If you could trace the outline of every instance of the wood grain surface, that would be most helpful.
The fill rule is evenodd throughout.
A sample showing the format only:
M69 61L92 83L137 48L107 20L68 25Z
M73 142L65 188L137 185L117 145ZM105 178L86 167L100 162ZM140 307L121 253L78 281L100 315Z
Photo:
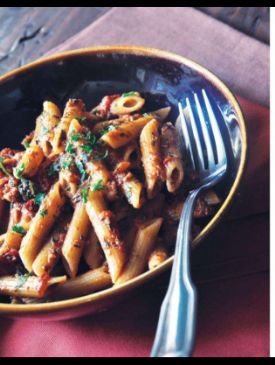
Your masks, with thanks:
M49 50L75 34L93 22L112 8L109 7L0 7L0 75L36 59L40 57ZM269 7L200 7L198 9L264 42L269 43Z
M0 10L0 75L5 73L24 64L28 63L40 57L49 50L80 31L106 12L110 8L102 7L2 7Z
M202 11L218 19L243 32L265 43L270 44L270 31L269 27L270 21L270 7L197 7Z

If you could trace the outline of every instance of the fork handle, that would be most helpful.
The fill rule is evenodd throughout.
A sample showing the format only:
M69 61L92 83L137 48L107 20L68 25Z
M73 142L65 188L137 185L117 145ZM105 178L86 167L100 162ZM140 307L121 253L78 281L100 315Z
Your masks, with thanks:
M167 292L161 307L160 315L155 338L151 354L151 357L189 357L192 353L194 342L196 322L196 290L192 282L190 274L190 260L189 253L190 249L191 227L193 212L196 200L201 188L190 192L184 204L178 229L174 259L173 267Z

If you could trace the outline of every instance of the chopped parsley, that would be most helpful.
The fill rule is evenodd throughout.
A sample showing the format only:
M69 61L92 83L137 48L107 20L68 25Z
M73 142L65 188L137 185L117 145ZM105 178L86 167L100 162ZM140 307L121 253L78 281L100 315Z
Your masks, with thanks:
M95 183L92 185L91 190L93 192L104 190L105 190L105 186L101 183L103 183L103 180L101 179L99 180Z
M14 225L12 228L12 232L13 230L14 232L22 234L22 235L26 233L26 231L22 226L18 225Z
M139 94L135 91L132 91L124 93L121 95L122 97L135 96Z
M86 172L82 162L81 161L77 161L76 163L77 169L78 169L81 176L81 180L83 181L84 180L86 176Z
M93 146L89 143L81 145L82 150L89 154L93 152Z
M44 199L46 195L47 194L40 192L42 193L38 193L35 197L35 203L38 205L40 205Z
M101 132L99 132L101 136L113 130L118 128L120 126L118 125L110 125L105 127L101 130L99 131Z
M33 198L35 196L37 188L35 183L30 180L26 179L22 177L19 184L18 189L24 201L26 201Z
M16 284L15 289L19 289L21 287L27 282L28 278L32 276L32 274L31 273L27 273L19 276L18 277L16 281Z
M70 139L75 142L79 141L81 139L82 135L79 133L73 133L70 135Z
M80 190L81 198L82 196L82 201L85 203L87 203L88 197L89 188L87 187L88 188L84 188Z
M92 134L90 130L86 135L85 138L89 143L93 145L94 144L96 143L96 139L95 135Z
M70 154L75 154L75 152L73 144L69 143L66 145L66 152Z
M22 144L26 149L30 147L30 144L26 139L22 141Z
M20 165L13 169L14 175L16 178L21 179L24 171L25 169L25 165L26 164L22 163Z
M85 164L86 163L89 161L89 156L85 153L84 152L81 154L82 160Z
M62 170L63 169L68 169L69 171L70 167L72 167L74 164L74 160L71 158L67 158L69 159L64 159L61 163Z
M0 157L0 168L5 174L10 176L11 175L7 169L5 167L3 163L4 159L3 157Z
M46 209L42 209L39 214L41 214L39 215L43 218L48 214L48 210Z

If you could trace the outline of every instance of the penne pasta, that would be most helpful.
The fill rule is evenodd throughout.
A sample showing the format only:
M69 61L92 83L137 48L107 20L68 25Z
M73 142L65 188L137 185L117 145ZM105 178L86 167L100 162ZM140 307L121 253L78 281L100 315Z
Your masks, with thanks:
M114 175L118 185L121 189L125 196L129 204L131 204L134 208L139 209L142 205L144 201L143 192L143 186L141 182L129 171L130 163L125 161L119 163L116 168L113 174Z
M153 116L153 118L157 119L158 121L162 123L163 122L166 120L171 110L171 107L169 106L167 107L161 108L150 113L149 114Z
M138 114L134 114L136 115L124 115L119 118L114 119L110 120L107 120L96 123L92 128L92 131L93 133L102 135L115 128L123 123L132 121L139 118L141 116Z
M111 285L112 281L109 273L107 273L105 267L101 267L96 269L88 271L87 272L76 277L77 278L67 280L65 283L58 285L49 293L49 297L58 298L62 299L79 296L86 295L105 288Z
M148 261L148 257L154 246L158 234L163 221L163 218L156 218L140 226L137 231L136 235L128 261L124 269L121 274L117 279L116 284L121 284L133 278L142 273L145 269L146 265Z
M131 92L129 93L123 94L119 97L115 99L112 103L110 107L110 112L113 114L118 115L129 114L138 110L142 108L146 100L142 98L139 93L135 92Z
M144 127L141 133L140 138L140 143L142 159L146 181L147 197L151 199L161 190L164 178L164 171L161 159L160 148L160 139L158 130L159 124L154 118Z
M116 227L114 218L112 213L108 210L104 200L103 193L100 191L94 192L90 191L88 196L88 200L86 204L87 212L96 234L99 240L104 253L108 264L111 277L113 282L115 282L119 275L125 263L126 258L125 255L124 243L120 238L118 231Z
M27 233L23 239L21 245L19 252L20 257L26 269L30 272L32 271L32 266L35 259L40 250L44 240L49 232L60 213L61 209L65 202L65 199L61 191L59 182L54 184L49 192L42 202L38 211L35 216L31 222L29 229Z
M161 130L161 147L162 151L163 163L165 169L166 175L166 184L168 192L174 193L178 190L182 183L184 178L184 171L182 158L181 151L180 151L178 138L175 127L170 123L166 123Z
M90 229L90 223L89 218L87 214L86 209L84 202L80 201L76 205L72 219L70 224L68 230L64 243L62 247L62 258L66 271L71 278L73 278L77 275L78 267L80 259L88 233Z
M137 169L141 169L142 167L141 160L141 156L138 144L137 145L136 141L125 146L124 150L122 152L122 161L125 161L130 162L131 166L131 168Z
M149 116L145 117L142 117L138 119L128 122L121 124L115 128L104 134L101 138L101 140L108 144L110 146L114 149L120 148L121 147L125 145L131 141L135 138L138 137L144 126L153 118Z
M54 137L52 143L53 151L53 155L57 155L64 152L67 138L67 133L69 129L72 119L82 117L84 112L84 104L81 100L77 99L70 99L67 103L65 107L64 112L61 119L54 132Z
M8 296L12 304L35 304L86 295L105 288L122 284L148 270L152 270L162 264L173 252L180 215L191 184L195 181L196 173L187 170L185 179L183 160L175 128L172 123L166 121L172 108L166 107L150 112L144 110L145 98L135 90L124 93L104 96L98 104L86 112L84 102L80 99L69 99L62 111L51 101L44 101L42 113L37 117L34 131L29 133L22 142L24 152L5 147L0 152L0 297ZM221 200L214 191L204 191L197 200L194 212L194 218L198 225L192 224L192 238L202 229L205 219L219 207ZM148 102L152 105L156 102L149 97ZM99 100L98 95L93 95L92 100Z
M32 217L32 213L28 212L23 204L19 204L15 203L11 208L10 213L10 219L7 231L5 235L5 240L0 249L0 255L11 249L19 250L22 240L24 236L29 228Z
M49 286L60 283L64 283L66 280L66 276L56 277L50 279L47 277L41 278L27 274L23 275L13 276L4 276L0 277L0 294L7 295L15 297L23 297L40 298L44 297Z
M70 217L65 217L58 222L57 226L38 254L33 263L32 268L33 272L38 276L42 276L46 273L50 274L55 266L61 255L61 249L65 239L67 233L70 220Z
M92 184L95 184L100 181L102 186L104 187L107 184L111 177L110 173L103 161L89 161L87 164L87 172L88 174L91 178Z
M19 179L23 176L26 177L31 177L33 176L37 173L40 166L43 160L44 156L43 152L41 147L37 145L32 145L26 150L22 158L14 170L14 176Z
M83 256L90 269L95 269L101 266L102 263L104 258L102 250L98 239L93 228L92 228L89 233L87 241L84 247L83 254Z
M40 132L39 135L39 144L41 147L45 156L49 157L51 155L52 149L52 143L54 136L54 129L57 125L59 122L61 117L61 113L60 110L57 105L50 101L45 101L43 104L43 111L41 117L41 123L42 127Z

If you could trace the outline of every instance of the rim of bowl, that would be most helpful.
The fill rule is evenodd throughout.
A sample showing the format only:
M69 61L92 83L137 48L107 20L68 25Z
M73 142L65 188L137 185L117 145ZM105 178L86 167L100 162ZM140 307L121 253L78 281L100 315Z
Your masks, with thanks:
M245 168L247 156L247 133L244 118L240 106L232 92L225 84L222 80L205 67L190 59L172 52L155 48L137 46L121 45L113 45L111 46L100 46L83 48L59 53L40 58L37 60L7 73L0 77L0 84L6 81L10 78L45 64L77 56L90 55L98 53L121 53L142 56L156 57L176 62L187 66L195 70L199 73L215 86L226 98L230 102L236 113L241 132L242 146L240 162L236 177L225 200L223 202L220 208L209 222L192 242L193 248L211 232L220 220L231 204L240 184ZM123 284L106 289L80 297L58 301L34 304L14 304L0 303L0 314L48 313L64 309L71 309L86 304L103 300L112 296L116 296L143 284L152 278L167 270L172 264L173 260L173 255L159 266L151 271L147 271Z

